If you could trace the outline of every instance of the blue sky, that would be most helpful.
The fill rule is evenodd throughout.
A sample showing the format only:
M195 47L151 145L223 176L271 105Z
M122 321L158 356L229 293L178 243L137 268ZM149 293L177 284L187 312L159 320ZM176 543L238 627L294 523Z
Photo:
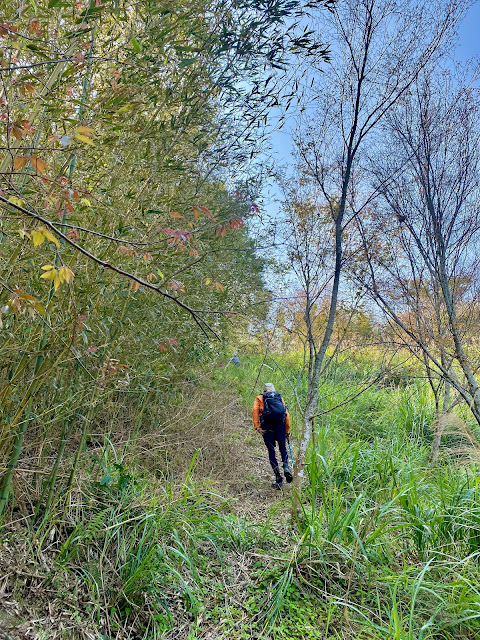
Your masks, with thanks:
M460 27L458 44L452 56L459 61L465 61L476 57L480 59L480 0L476 0L475 4L471 8L467 16ZM275 159L275 164L289 164L292 148L291 136L287 126L282 130L272 132L271 145L273 155ZM280 193L276 185L272 184L264 188L263 201L263 209L267 215L276 218L280 206L279 201L281 197Z
M463 23L459 31L459 36L460 42L457 54L457 59L467 59L476 56L480 56L480 3L478 0L470 10L466 19Z

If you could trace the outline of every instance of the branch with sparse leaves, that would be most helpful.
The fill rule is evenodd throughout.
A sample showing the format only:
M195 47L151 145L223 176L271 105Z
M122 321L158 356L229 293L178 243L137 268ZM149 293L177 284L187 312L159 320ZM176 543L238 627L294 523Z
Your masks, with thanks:
M26 209L18 204L10 202L8 199L0 195L0 203L6 208L12 207L16 210L27 216L40 222L53 231L58 237L84 255L90 260L101 266L135 282L144 287L152 290L164 297L174 302L180 307L189 313L194 320L206 335L208 335L206 330L210 331L215 337L219 339L218 333L198 314L204 313L204 310L196 310L182 302L178 298L145 280L110 263L99 258L78 244L63 233L56 227L55 223L40 215L39 213Z

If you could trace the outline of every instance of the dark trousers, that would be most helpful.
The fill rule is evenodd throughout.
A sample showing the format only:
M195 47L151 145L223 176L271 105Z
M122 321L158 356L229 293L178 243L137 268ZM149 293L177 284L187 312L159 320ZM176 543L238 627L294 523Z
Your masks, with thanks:
M275 448L276 442L278 442L281 457L283 465L288 465L288 455L286 447L286 429L284 419L283 421L276 424L261 425L264 430L263 439L268 450L269 460L275 475L279 475L279 470Z

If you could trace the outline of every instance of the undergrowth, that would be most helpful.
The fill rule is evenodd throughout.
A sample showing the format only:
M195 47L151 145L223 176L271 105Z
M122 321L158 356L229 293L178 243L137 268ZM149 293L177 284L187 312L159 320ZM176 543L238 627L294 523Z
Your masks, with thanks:
M293 525L289 522L289 497L275 501L265 519L237 509L240 499L207 473L217 458L185 448L191 462L182 479L145 466L146 456L119 455L111 444L91 455L92 467L83 469L82 478L66 505L59 494L47 512L34 515L12 513L2 529L2 590L19 605L8 612L23 633L29 619L37 620L35 634L23 637L107 640L168 639L207 640L263 638L274 640L332 639L379 640L427 640L474 639L480 636L480 479L476 464L463 464L444 447L438 466L428 466L434 403L423 381L396 373L396 378L377 382L350 403L334 408L372 374L372 364L339 362L328 373L321 388L321 415L311 447L300 520ZM242 408L226 403L221 423L230 427L228 446L242 447L234 437L243 422L231 423L231 411L247 412L264 382L274 382L289 404L294 423L293 440L298 417L293 393L303 394L299 360L243 356L240 368L230 365L213 373L204 393L221 388L223 398L240 396ZM204 423L215 412L199 407L189 412L192 421ZM229 457L221 450L222 474L228 474Z

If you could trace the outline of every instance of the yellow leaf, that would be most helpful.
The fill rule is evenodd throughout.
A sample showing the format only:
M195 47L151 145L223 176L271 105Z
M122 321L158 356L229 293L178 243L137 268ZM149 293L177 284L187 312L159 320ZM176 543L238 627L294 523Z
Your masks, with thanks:
M48 271L47 271L40 276L40 278L51 280L53 281L57 275L57 273L56 269L52 269Z
M80 134L75 134L75 138L80 141L90 145L92 146L96 145L95 144L91 139L84 135Z
M66 266L60 268L58 273L61 280L67 282L68 284L73 277L74 277L74 273L67 267Z
M200 218L201 214L201 212L199 208L198 207L194 207L193 210L193 215L195 220L197 220Z
M80 203L90 207L92 206L90 201L86 198L82 198L80 201Z
M91 136L94 131L94 129L89 127L83 126L78 126L76 130L78 133L83 134L89 136Z
M49 270L54 269L53 265L45 265L40 268L45 271Z
M29 233L22 229L19 229L18 232L21 238L24 239L26 237L30 239L31 239L31 235Z
M12 197L9 197L9 202L16 204L19 206L23 206L25 204L23 200L18 198L14 196L10 196Z
M26 166L28 162L28 157L19 155L15 157L14 162L14 170L18 170Z
M56 237L52 232L47 229L42 229L44 236L58 248L60 246L59 243L58 239Z
M40 245L44 242L45 238L44 234L40 231L34 230L31 235L32 235L33 242L34 246L36 246Z

